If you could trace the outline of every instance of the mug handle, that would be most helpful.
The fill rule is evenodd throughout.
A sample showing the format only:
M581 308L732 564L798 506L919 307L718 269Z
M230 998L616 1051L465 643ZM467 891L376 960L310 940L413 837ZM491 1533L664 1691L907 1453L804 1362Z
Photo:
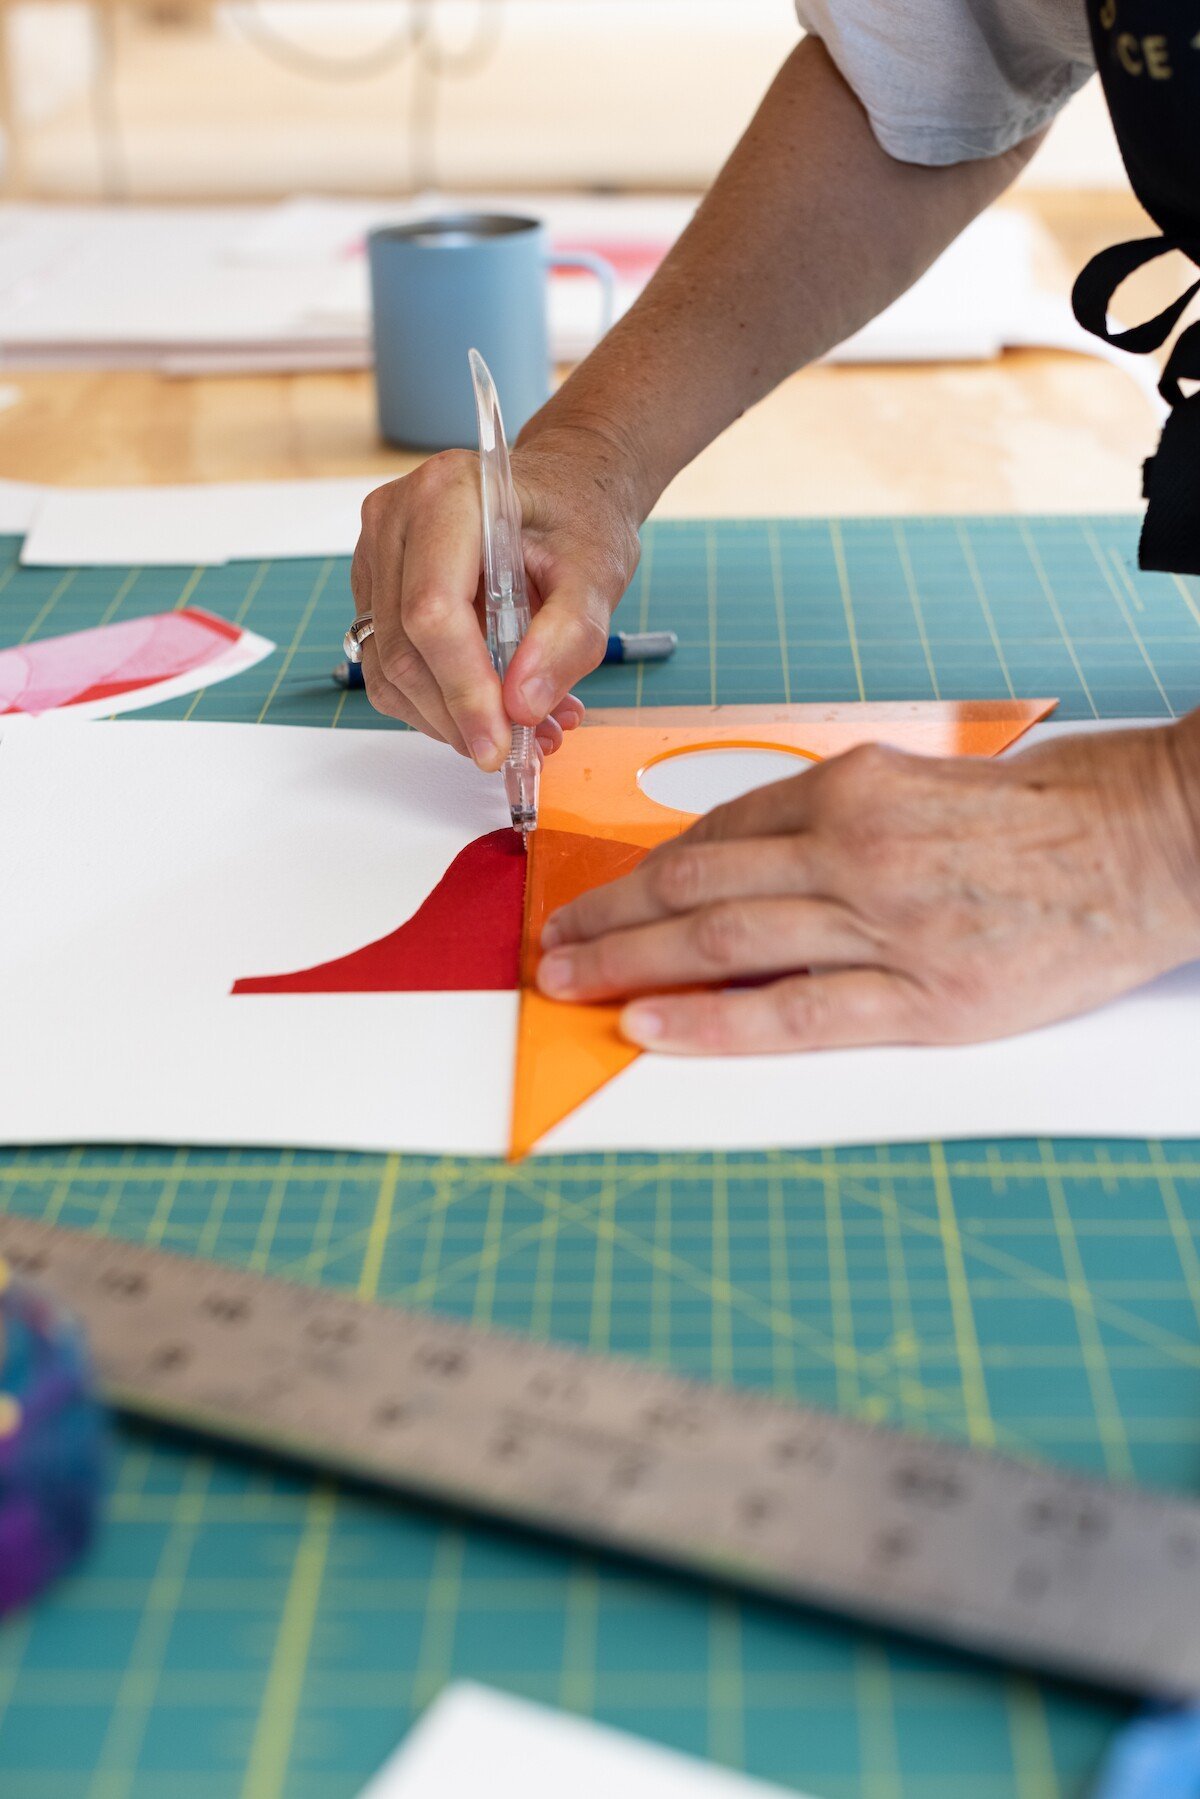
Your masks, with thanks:
M607 333L614 321L616 276L612 265L600 255L585 251L551 251L547 257L547 266L551 268L569 267L582 269L594 274L601 284L602 311L601 336Z

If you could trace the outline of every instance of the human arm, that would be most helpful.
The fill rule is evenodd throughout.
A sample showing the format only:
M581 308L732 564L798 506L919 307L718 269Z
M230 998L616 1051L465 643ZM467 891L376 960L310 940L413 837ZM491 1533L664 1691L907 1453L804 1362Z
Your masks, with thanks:
M827 351L888 305L1014 177L1032 149L1028 144L994 158L935 168L900 163L879 148L863 109L817 39L809 37L792 52L695 218L636 304L521 433L513 458L530 579L542 606L501 693L485 651L477 611L480 534L477 461L467 452L446 452L368 497L353 578L356 606L375 615L376 634L364 648L364 673L374 705L472 752L482 767L497 768L507 749L509 721L537 724L602 657L609 619L637 566L637 530L666 484L698 451L788 374Z

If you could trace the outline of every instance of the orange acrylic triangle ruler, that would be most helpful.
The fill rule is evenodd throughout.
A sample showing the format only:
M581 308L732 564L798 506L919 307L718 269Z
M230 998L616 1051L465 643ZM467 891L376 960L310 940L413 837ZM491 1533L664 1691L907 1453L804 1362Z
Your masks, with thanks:
M667 758L707 749L778 751L795 756L797 769L869 742L882 742L915 754L985 756L1000 754L1054 707L1051 700L959 703L928 702L729 710L655 715L655 723L597 723L576 734L544 771L539 826L530 838L510 1159L524 1158L556 1124L636 1060L642 1051L618 1034L619 1003L577 1004L546 999L534 987L543 925L554 911L589 889L629 873L649 850L683 832L694 819L650 800L639 782L644 770Z

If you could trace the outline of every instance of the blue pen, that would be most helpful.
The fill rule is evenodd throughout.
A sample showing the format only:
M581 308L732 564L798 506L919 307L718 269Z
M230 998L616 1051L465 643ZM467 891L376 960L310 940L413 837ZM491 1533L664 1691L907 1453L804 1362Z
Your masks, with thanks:
M608 638L603 665L626 662L642 663L666 660L672 655L678 644L678 636L673 632L665 631L633 633L616 632Z
M615 633L609 637L602 665L627 662L636 663L666 660L672 655L678 644L677 634L667 631L640 633ZM339 687L352 690L364 688L362 664L343 663L332 671L332 678Z

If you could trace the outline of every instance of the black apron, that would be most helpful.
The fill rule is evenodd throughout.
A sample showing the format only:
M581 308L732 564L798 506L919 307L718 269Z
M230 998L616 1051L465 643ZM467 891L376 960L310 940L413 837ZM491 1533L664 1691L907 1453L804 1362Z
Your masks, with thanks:
M1097 64L1125 166L1135 193L1164 235L1113 246L1094 257L1077 280L1072 296L1076 318L1088 331L1128 351L1145 354L1161 347L1200 288L1200 278L1154 319L1126 330L1109 330L1108 305L1120 283L1137 268L1172 250L1182 251L1200 268L1200 9L1181 0L1086 0ZM1200 575L1200 392L1185 397L1180 379L1200 379L1200 323L1193 323L1178 337L1159 388L1171 408L1156 454L1144 464L1144 495L1148 502L1139 551L1141 567Z

